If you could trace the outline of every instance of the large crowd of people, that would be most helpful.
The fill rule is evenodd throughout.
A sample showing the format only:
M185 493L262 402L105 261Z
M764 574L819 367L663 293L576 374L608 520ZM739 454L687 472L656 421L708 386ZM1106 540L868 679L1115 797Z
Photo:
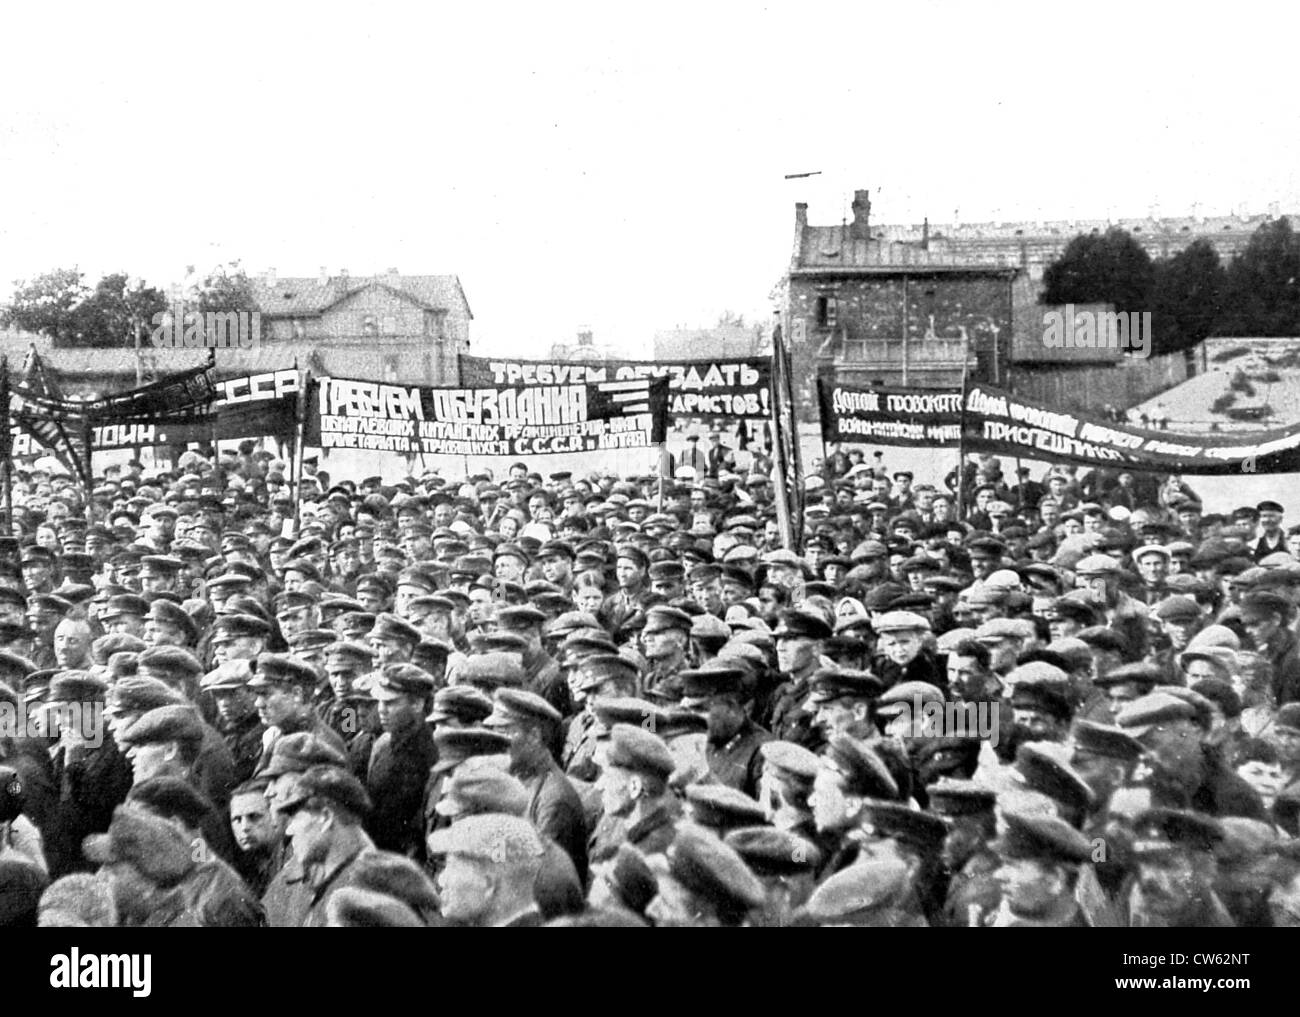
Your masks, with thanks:
M764 456L736 457L719 440L674 459L674 476L549 473L519 461L492 475L335 478L309 458L300 481L255 442L146 472L138 461L102 472L88 498L69 476L16 464L10 537L0 538L0 924L61 927L569 925L1146 926L1300 925L1300 531L1272 501L1213 516L1183 479L1069 467L1006 476L997 458L974 457L933 486L886 466L884 452L832 446L806 482L798 546L784 547Z

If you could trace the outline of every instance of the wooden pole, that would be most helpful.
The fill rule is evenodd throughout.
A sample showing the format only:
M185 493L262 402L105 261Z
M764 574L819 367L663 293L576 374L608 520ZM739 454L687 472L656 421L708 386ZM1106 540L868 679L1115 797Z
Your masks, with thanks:
M959 411L959 428L958 461L956 473L956 513L958 522L964 522L965 497L964 468L966 453L966 408L970 355L969 332L967 339L963 346L963 360L961 380L961 397Z
M301 485L303 470L303 462L305 457L304 440L306 415L308 411L309 392L311 374L308 369L302 373L299 382L297 417L293 444L294 450L293 475L291 490L293 501L293 529L296 537L299 528L301 508ZM293 368L298 369L296 357Z

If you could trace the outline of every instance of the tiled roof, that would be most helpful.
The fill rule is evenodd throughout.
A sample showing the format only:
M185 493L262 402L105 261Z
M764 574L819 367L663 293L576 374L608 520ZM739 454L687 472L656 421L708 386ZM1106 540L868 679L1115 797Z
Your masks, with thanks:
M326 279L299 277L277 278L273 285L263 278L250 278L253 295L262 313L272 317L309 317L317 315L347 297L375 284L406 295L428 309L450 309L462 304L468 316L473 317L458 277L454 275L402 276L378 275L370 277L332 276Z
M340 344L327 347L313 341L269 341L254 350L226 349L216 351L216 373L218 378L294 367L311 368L315 374L329 374L342 377L379 377L382 371L380 357L418 354L425 348L408 337L367 337L364 345L349 346ZM0 331L0 354L8 356L11 370L16 378L31 343L49 366L66 375L81 376L134 376L136 369L136 352L130 348L99 349L76 347L54 347L49 338L32 334ZM159 374L173 374L207 362L208 349L158 349L148 345L142 350L146 365L152 363ZM435 348L432 339L427 349Z
M869 271L888 271L900 268L976 271L982 268L1006 269L1019 267L1019 260L1000 253L974 258L968 252L957 256L938 245L928 248L916 243L896 242L854 237L847 226L805 226L802 231L797 261L791 270L858 269Z

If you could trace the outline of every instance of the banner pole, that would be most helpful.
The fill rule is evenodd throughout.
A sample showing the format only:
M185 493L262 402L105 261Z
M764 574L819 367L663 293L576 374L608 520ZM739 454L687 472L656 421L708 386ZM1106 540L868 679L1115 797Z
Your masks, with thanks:
M784 367L782 352L783 346L783 331L779 322L774 326L772 357L770 372L772 379L772 420L774 452L773 467L773 492L782 544L787 550L795 547L791 515L790 494L787 484L787 465L789 450L786 443L786 434L782 426L783 404L788 390L781 375Z
M961 397L959 409L959 426L958 459L956 474L956 513L958 522L964 521L965 501L964 469L966 454L966 407L970 356L969 337L963 348L963 363L961 379Z
M292 492L294 509L293 526L295 538L299 529L301 509L301 486L305 453L304 444L305 426L311 374L309 369L302 373L300 381L296 423L294 439L294 453ZM295 370L298 362L295 357Z

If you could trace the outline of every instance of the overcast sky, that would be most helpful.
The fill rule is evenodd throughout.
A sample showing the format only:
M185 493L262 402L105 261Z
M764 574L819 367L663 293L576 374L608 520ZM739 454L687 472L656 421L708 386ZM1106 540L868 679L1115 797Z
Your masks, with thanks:
M872 189L874 220L893 223L1122 216L1161 213L1300 210L1300 109L1289 52L1299 18L1293 5L799 3L696 3L616 4L205 4L182 16L182 4L8 7L0 72L0 285L75 263L93 280L120 269L162 285L237 257L249 272L315 276L320 271L458 273L475 314L471 340L478 352L540 355L584 326L633 355L646 356L655 329L712 324L724 309L764 316L791 249L794 201L808 200L812 223L839 223L857 186ZM822 176L785 182L784 174L813 171Z

